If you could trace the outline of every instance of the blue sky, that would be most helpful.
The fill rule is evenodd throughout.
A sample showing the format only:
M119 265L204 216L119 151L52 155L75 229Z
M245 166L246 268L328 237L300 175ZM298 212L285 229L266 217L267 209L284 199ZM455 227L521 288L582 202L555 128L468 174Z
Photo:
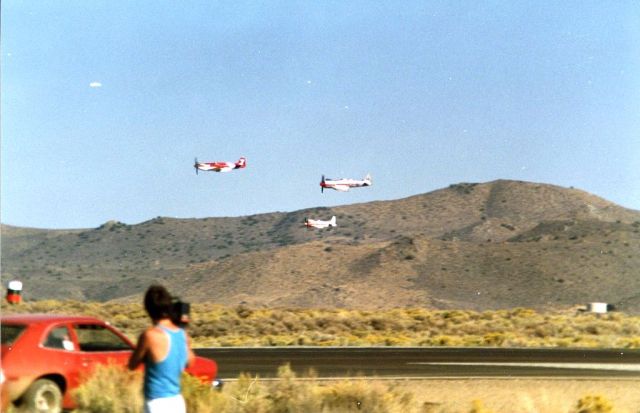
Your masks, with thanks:
M90 228L112 219L134 224L159 216L186 218L234 216L400 198L439 189L454 183L514 179L546 183L585 190L626 207L640 209L640 4L636 1L461 1L377 2L367 1L177 2L155 1L6 1L2 1L1 83L1 221L6 224L44 228ZM371 172L374 186L343 193L319 190L320 176L360 178ZM193 161L196 156L202 161L233 160L246 155L249 167L228 174L194 173Z

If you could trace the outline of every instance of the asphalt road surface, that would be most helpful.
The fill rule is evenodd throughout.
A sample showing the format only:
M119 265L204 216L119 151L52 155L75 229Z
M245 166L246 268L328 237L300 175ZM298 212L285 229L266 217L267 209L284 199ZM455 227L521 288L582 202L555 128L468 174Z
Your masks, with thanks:
M640 378L640 350L616 349L601 350L597 349L482 348L384 347L293 347L237 348L222 347L194 349L197 355L216 360L219 367L219 377L224 380L235 379L242 373L263 378L276 377L278 367L288 363L299 376L303 376L312 368L319 378L369 377L388 378L485 378L489 377L506 378L512 377L577 378Z

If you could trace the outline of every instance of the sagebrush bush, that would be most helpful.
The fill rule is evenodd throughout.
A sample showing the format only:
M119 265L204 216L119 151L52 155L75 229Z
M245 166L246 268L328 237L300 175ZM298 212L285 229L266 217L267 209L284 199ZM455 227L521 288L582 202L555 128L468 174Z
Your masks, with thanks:
M78 388L72 393L77 403L77 413L137 413L141 411L143 402L142 390L142 374L138 371L130 372L124 366L109 365L97 365L92 375Z
M607 399L602 396L598 395L587 395L578 400L576 407L576 413L611 413L613 410L613 406Z
M208 385L203 383L198 379L187 374L183 374L182 381L182 393L185 399L188 413L195 413L223 412L227 410L228 400L217 390Z
M182 393L185 399L188 413L340 413L355 412L382 413L417 413L412 394L400 390L397 386L371 381L343 381L323 386L316 379L312 371L301 381L287 364L278 369L278 380L263 382L245 375L239 377L237 381L228 384L222 392L215 390L196 379L185 374L182 381ZM142 374L138 372L130 372L120 366L98 366L93 375L73 393L79 407L74 413L136 413L142 411Z
M414 400L414 395L389 385L378 382L354 381L350 381L346 380L338 383L329 385L321 389L320 393L321 407L320 412L333 413L354 412L388 413L396 413L413 412L417 411L417 405Z

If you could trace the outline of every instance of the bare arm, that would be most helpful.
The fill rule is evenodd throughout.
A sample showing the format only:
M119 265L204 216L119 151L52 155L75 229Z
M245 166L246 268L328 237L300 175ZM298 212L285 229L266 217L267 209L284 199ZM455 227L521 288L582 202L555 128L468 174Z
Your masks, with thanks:
M135 370L144 360L149 350L148 347L147 331L144 331L139 337L137 345L132 354L129 360L128 365L129 370Z
M185 331L186 338L187 344L187 366L188 368L192 367L195 363L195 357L196 357L192 350L191 345L191 338L187 332Z

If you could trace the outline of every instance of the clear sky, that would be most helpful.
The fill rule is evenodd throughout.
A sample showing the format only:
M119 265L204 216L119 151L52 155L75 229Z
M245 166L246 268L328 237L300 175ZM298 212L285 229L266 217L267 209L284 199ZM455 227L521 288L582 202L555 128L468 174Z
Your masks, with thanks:
M454 183L514 179L580 188L629 208L640 209L640 4L637 0L603 1L266 1L35 1L3 0L1 6L1 221L6 224L44 228L91 228L113 219L133 225L158 216L185 218L234 216L400 198L439 189ZM320 176L361 178L371 172L374 186L346 192L320 191ZM246 156L248 168L226 173L194 173L193 161L234 160Z

